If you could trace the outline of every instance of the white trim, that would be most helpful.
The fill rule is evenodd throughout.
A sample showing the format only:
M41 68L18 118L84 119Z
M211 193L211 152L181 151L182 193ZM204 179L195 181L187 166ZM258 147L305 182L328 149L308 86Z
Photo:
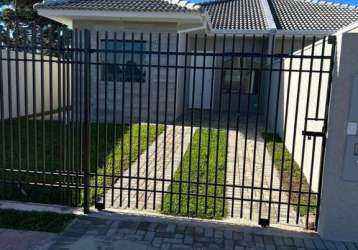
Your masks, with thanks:
M226 34L227 35L231 35L235 34L242 35L256 35L256 34L260 35L265 34L269 34L273 32L270 30L228 30L216 29L212 29L211 32L213 34L222 35Z
M177 21L184 22L201 22L203 14L201 13L188 13L166 12L144 12L122 11L116 11L108 10L104 11L98 10L77 10L55 9L42 9L37 9L39 15L47 17L53 19L64 19L72 21L80 19L101 20L119 20L124 19L128 20L149 21L155 22L156 21L164 21L162 20L177 22Z
M331 35L337 32L337 30L278 30L274 33L279 36L282 35L287 35L304 36L324 36Z
M204 25L197 27L191 28L180 30L178 30L178 32L179 34L184 33L188 33L197 31L204 30L206 31L206 27L207 28L205 24Z

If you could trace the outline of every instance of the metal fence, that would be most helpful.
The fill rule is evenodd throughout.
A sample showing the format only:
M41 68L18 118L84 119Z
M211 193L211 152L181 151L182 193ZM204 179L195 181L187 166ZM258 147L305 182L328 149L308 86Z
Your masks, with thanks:
M1 40L0 67L1 141L0 198L81 206L88 212L91 205L98 209L117 208L129 208L153 210L166 214L221 219L228 217L246 218L263 224L268 222L297 224L315 229L319 214L321 181L325 146L331 75L335 50L335 37L321 37L217 35L138 32L133 33L85 30L48 29L44 30L22 28L17 32L7 31Z

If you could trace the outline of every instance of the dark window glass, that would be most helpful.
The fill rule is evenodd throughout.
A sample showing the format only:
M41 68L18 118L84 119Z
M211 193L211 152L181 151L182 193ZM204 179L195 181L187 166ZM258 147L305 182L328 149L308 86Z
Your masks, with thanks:
M132 82L144 82L145 80L146 73L143 66L145 54L144 56L145 41L126 41L116 40L118 41L111 40L103 41L102 39L101 44L102 49L107 49L107 55L103 51L102 56L101 80L106 81L114 81L114 79L119 82L121 81Z

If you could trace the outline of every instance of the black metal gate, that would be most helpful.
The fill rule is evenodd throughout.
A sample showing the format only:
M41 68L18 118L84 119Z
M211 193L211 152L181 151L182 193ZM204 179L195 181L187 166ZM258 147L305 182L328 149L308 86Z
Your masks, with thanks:
M18 32L1 31L0 75L1 133L1 199L9 199L83 206L87 213L92 205L97 209L114 208L129 208L153 210L166 214L219 219L234 217L249 219L263 223L290 223L315 228L318 220L331 79L335 49L334 37L306 37L263 35L214 35L140 32L132 33L83 30L19 28Z

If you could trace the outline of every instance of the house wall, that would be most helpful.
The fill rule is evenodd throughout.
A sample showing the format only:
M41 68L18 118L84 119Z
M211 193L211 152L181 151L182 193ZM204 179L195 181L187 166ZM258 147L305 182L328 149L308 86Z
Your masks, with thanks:
M250 53L261 53L263 49L266 52L267 41L261 37L257 37L255 41L255 45L253 48L253 41L252 37L245 37L245 43L243 40L242 36L236 36L233 47L233 37L229 36L225 37L225 47L224 44L224 36L217 36L216 42L213 36L208 36L205 45L203 36L198 36L195 43L195 35L190 35L189 51L195 52L195 47L198 52L203 52L206 45L206 52L211 54L214 50L214 42L215 44L215 52L219 54L214 59L214 64L216 68L214 71L213 94L213 111L229 111L229 99L230 101L230 112L236 112L240 109L241 112L245 112L256 113L257 106L254 104L259 103L258 98L263 98L263 88L261 88L260 94L257 96L240 95L235 93L231 94L220 91L222 83L222 79L224 71L223 68L223 60L227 60L233 58L239 58L239 56L230 56L230 52L242 53L243 49L245 53L249 53L245 56L251 64L251 57L259 64L261 63L261 58L252 56ZM190 70L186 71L187 79L190 79ZM200 83L196 82L188 84L202 84ZM185 95L189 98L190 94ZM189 103L188 98L185 102ZM243 47L243 43L246 45ZM260 108L259 112L261 112Z
M158 57L158 53L152 53L151 57L147 54L143 55L143 68L147 74L144 82L140 83L123 82L120 75L116 76L117 80L115 85L113 81L102 81L100 75L100 67L97 66L97 57L96 53L92 54L91 61L93 63L91 69L91 103L92 119L97 121L97 111L99 121L110 121L122 122L122 115L125 122L138 122L141 117L141 121L162 122L167 119L168 123L174 119L174 109L176 108L176 116L180 116L180 96L182 96L182 85L176 76L181 74L175 70L176 58L175 53L167 57L166 51L175 52L177 44L177 23L145 23L121 22L117 22L103 21L99 22L89 21L75 21L74 28L80 30L88 29L91 34L91 48L97 48L97 42L103 39L106 37L106 30L108 39L114 39L115 32L118 40L123 40L123 32L125 32L125 40L131 40L133 35L134 40L140 40L142 35L145 42L145 50L148 50L150 45L150 33L152 36L152 41L151 50L155 52L159 50L164 53ZM174 94L177 83L177 104L174 103ZM103 53L100 53L98 62L101 63ZM157 65L160 59L160 67ZM171 67L164 67L169 64ZM168 34L170 39L168 44ZM97 32L99 37L97 41ZM117 112L113 112L115 108Z
M307 180L312 186L312 191L318 191L320 169L322 142L322 138L318 137L304 140L302 133L303 130L322 132L323 121L318 121L308 120L306 124L306 118L324 118L325 107L327 98L327 94L329 73L310 73L310 70L317 71L329 71L329 60L313 59L307 58L303 59L297 58L292 59L286 58L276 60L273 65L273 69L279 70L273 72L271 77L271 88L268 103L269 130L273 133L278 134L285 142L286 147L301 168ZM314 46L310 45L301 50L297 50L293 55L302 55L309 56L313 55L322 56L322 49L323 43L320 39ZM324 54L326 56L330 56L331 47L326 40ZM298 46L303 43L301 39L297 41ZM292 72L287 71L292 68Z
M67 98L67 90L71 93L71 80L63 77L72 68L57 63L57 57L52 57L52 64L49 56L43 56L43 58L39 55L34 56L30 53L18 52L17 57L18 61L16 64L16 53L13 51L1 50L0 78L2 90L1 96L3 96L3 102L4 118L15 118L19 116L39 114L43 111L47 112L51 110L55 110L62 107L64 102L71 104L70 98ZM42 58L43 63L39 62ZM52 71L52 77L50 74ZM11 92L9 87L11 87Z

